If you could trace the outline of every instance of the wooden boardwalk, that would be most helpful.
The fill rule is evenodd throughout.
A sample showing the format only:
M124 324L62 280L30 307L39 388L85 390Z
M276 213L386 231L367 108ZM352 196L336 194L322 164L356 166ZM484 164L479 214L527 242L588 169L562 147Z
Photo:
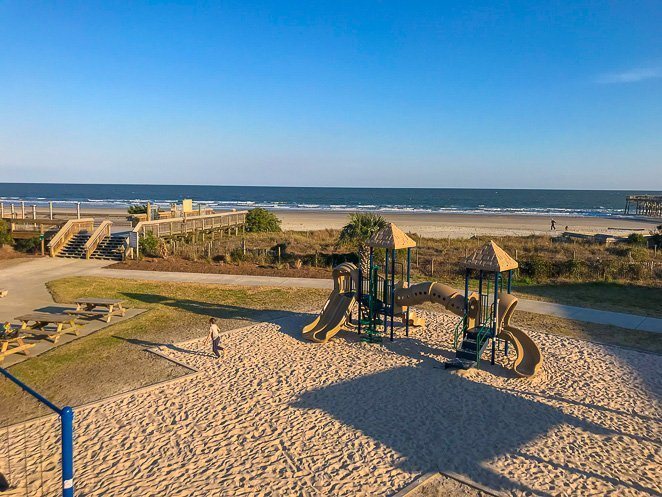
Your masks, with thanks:
M220 213L187 216L139 222L129 234L129 245L138 254L141 238L150 235L160 238L170 238L183 237L191 235L220 233L237 234L241 231L243 232L248 211L233 211Z

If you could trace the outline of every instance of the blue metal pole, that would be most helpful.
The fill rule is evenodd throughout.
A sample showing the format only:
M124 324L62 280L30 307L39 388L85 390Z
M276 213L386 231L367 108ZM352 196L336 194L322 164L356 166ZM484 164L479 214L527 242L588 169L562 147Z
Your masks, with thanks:
M0 368L0 373L4 375L8 379L14 383L29 394L36 398L36 399L44 404L56 413L61 414L61 409L37 392L16 378L3 368Z
M62 442L62 479L63 497L74 497L74 485L73 446L73 425L74 413L70 406L65 406L61 412Z
M512 290L512 270L509 270L508 273L508 277L507 290L508 294L510 294Z

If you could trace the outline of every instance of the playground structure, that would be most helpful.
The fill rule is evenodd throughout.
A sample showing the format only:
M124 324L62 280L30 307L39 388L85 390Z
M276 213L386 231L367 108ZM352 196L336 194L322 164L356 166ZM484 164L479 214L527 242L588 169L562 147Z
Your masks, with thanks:
M513 272L518 266L517 262L492 241L466 259L464 263L465 275L465 287L463 293L449 286L436 282L426 282L410 285L410 251L417 244L392 223L368 240L370 252L367 274L352 263L344 263L333 269L334 288L318 317L302 330L304 338L324 344L342 329L352 326L352 313L358 306L356 329L364 342L379 343L387 333L393 341L395 334L395 317L401 318L408 337L410 325L424 325L411 307L426 302L437 303L460 318L454 330L452 343L457 357L445 364L446 367L466 369L479 366L484 352L491 346L490 362L494 365L497 349L502 345L505 356L511 344L517 353L511 369L520 377L529 377L538 373L542 363L542 354L533 340L510 322L518 301L511 293ZM383 266L376 264L378 258L376 249L384 249ZM397 263L398 250L406 250L405 263ZM469 290L472 276L477 276L477 292Z

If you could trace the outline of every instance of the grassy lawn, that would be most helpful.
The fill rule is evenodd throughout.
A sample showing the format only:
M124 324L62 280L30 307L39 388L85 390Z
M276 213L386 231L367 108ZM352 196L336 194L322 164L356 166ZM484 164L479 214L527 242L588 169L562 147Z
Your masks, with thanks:
M623 282L587 282L557 281L542 283L529 283L521 281L513 281L513 293L521 298L576 306L662 318L662 286L653 284L648 285ZM438 279L443 283L447 284L463 292L464 286L464 280L457 277L452 279ZM470 290L478 291L478 281L471 279Z
M207 330L209 317L217 317L221 329L231 329L272 318L321 306L328 292L322 290L233 287L93 278L70 278L51 282L48 287L57 302L69 302L81 295L127 299L127 307L144 308L146 312L134 318L109 327L10 368L10 372L57 404L78 405L186 374L188 370L145 351L145 347L172 343L203 336ZM0 405L14 408L0 410L0 425L42 412L36 412L34 402L23 403L24 396L9 381L0 381Z
M570 305L657 317L662 317L662 286L650 286L616 282L556 282L545 284L530 284L526 285L518 284L514 286L514 293L523 298L553 302Z
M517 311L513 316L513 322L517 325L522 325L548 333L610 345L614 345L660 354L662 353L662 341L659 334L637 330L626 329L618 327L558 318L550 316Z

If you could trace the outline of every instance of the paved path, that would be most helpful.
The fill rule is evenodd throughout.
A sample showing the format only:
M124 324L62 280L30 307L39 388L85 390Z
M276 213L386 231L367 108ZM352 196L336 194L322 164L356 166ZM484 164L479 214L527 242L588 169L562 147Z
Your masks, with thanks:
M608 311L589 308L565 305L554 303L523 299L519 299L517 310L539 314L549 315L567 319L592 323L610 325L631 329L658 333L662 333L662 319L632 314Z
M46 281L71 276L91 276L159 281L200 283L245 286L279 286L305 288L332 289L333 285L331 279L292 278L261 276L149 271L110 269L104 269L108 262L43 258L0 270L0 287L10 289L10 295L0 301L0 321L34 309L39 305L51 304L52 300L44 285ZM624 313L606 311L530 300L521 299L517 309L522 311L599 324L605 324L644 331L662 333L662 319Z
M54 301L45 285L46 282L61 278L83 275L92 270L108 265L108 261L83 260L59 258L36 258L27 262L23 262L0 269L0 288L9 290L9 294L4 298L0 299L0 322L10 321L17 316L53 305Z

